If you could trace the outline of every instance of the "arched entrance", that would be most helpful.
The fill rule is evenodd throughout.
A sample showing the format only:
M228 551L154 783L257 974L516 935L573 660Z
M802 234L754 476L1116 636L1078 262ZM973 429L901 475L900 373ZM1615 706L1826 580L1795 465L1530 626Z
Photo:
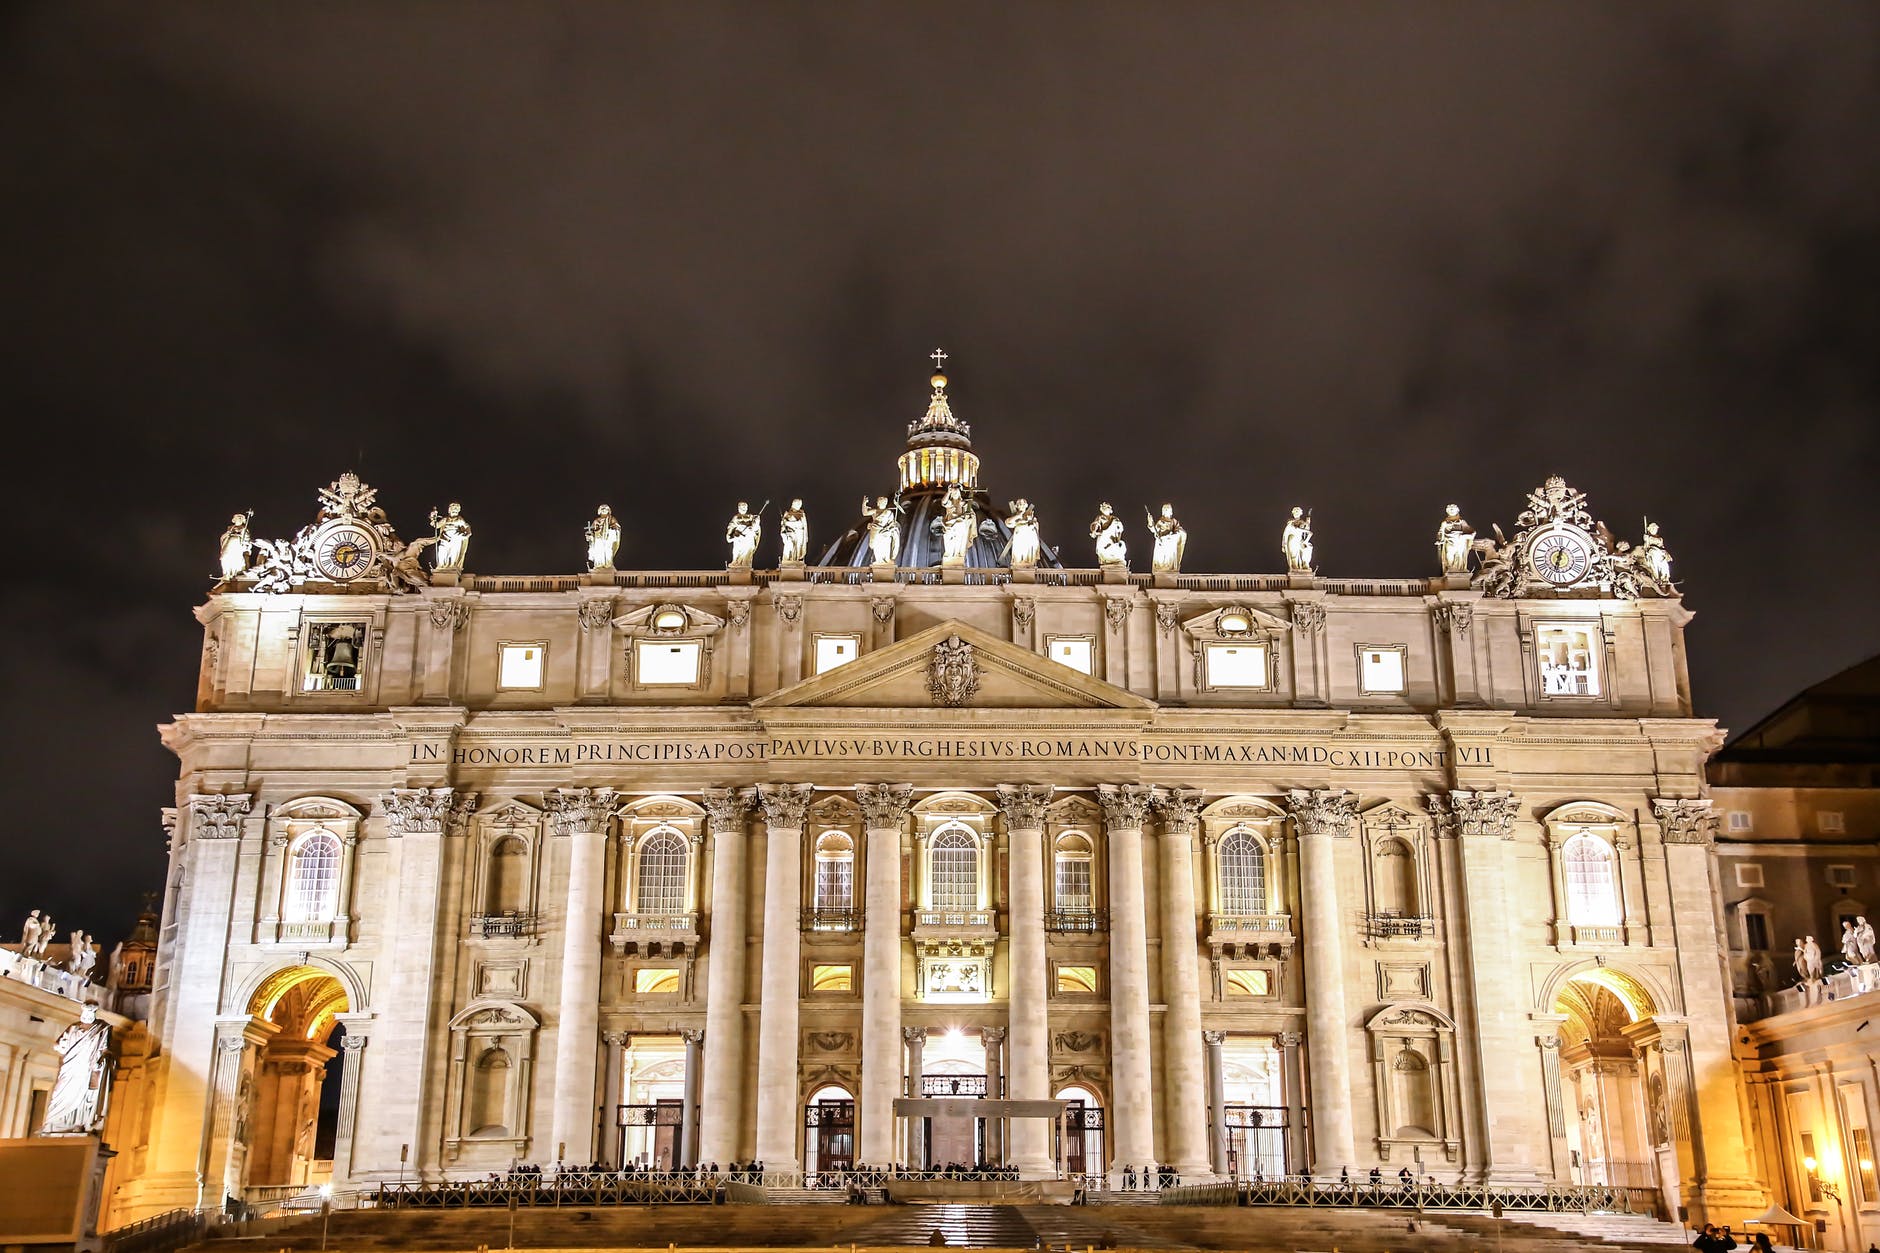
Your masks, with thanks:
M1104 1121L1102 1105L1096 1093L1083 1086L1069 1086L1057 1090L1054 1099L1069 1103L1060 1124L1062 1135L1053 1149L1065 1177L1076 1180L1102 1181L1107 1165L1104 1152Z
M276 971L257 987L246 1008L252 1020L250 1039L261 1038L253 1066L243 1075L237 1094L236 1143L246 1145L246 1162L239 1175L247 1186L316 1185L331 1180L338 1111L340 1045L344 1030L337 1017L350 1009L346 987L331 973L308 965Z
M1689 1133L1685 1109L1688 1079L1682 1034L1669 1035L1656 1020L1657 1004L1640 979L1609 967L1596 966L1573 973L1558 986L1551 1008L1559 1017L1559 1060L1563 1121L1570 1173L1574 1182L1656 1190L1661 1194L1666 1212L1675 1214L1680 1200L1680 1180L1686 1169L1679 1150L1688 1153Z
M806 1174L847 1170L854 1165L855 1139L855 1101L852 1093L839 1086L826 1086L814 1092L806 1106L804 1149Z

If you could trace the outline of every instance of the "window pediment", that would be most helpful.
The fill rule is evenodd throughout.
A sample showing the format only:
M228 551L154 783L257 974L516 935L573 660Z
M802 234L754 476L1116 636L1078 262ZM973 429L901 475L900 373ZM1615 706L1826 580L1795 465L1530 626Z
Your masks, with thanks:
M671 639L708 637L715 634L725 626L726 620L691 605L668 602L649 606L626 613L613 619L613 627L632 638Z
M1273 615L1246 605L1237 604L1221 607L1182 621L1182 629L1196 643L1243 641L1272 643L1290 630L1290 624Z
M448 1024L450 1030L476 1030L510 1032L521 1030L532 1031L540 1027L540 1021L533 1013L514 1001L476 1001L462 1009Z

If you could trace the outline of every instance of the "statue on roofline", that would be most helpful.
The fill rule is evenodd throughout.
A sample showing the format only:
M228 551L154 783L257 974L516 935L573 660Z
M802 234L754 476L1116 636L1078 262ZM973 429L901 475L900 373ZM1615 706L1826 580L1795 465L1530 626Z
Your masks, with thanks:
M1439 554L1440 568L1444 574L1467 573L1470 555L1473 550L1475 531L1460 515L1458 506L1452 503L1446 506L1444 519L1439 523L1435 544Z
M1178 519L1174 516L1172 503L1163 503L1159 518L1151 514L1148 524L1153 538L1152 571L1160 573L1179 573L1184 553L1187 534Z
M962 565L973 542L977 515L973 505L965 497L959 483L952 483L947 488L943 499L940 519L942 540L942 565Z
M1290 573L1312 573L1313 546L1311 514L1309 510L1294 506L1282 534L1282 550L1287 560Z
M1008 502L1008 514L1004 520L1011 533L1008 549L1010 565L1015 568L1036 567L1041 549L1039 521L1034 506L1024 497Z
M590 570L614 569L614 559L620 543L620 528L613 515L610 506L603 504L598 507L597 516L585 525L584 534L588 546L587 555Z
M779 533L782 544L781 563L788 565L801 564L805 561L808 541L807 519L801 498L793 498L788 509L781 514L779 524Z
M461 503L449 502L446 512L441 515L434 507L430 513L430 521L435 533L434 569L440 571L460 571L464 568L468 543L472 533L471 526L463 516Z
M254 511L233 514L229 526L222 534L219 541L219 554L221 578L225 580L237 578L246 571L253 542L248 525Z
M1124 524L1114 512L1108 501L1101 503L1097 514L1090 524L1089 533L1095 543L1096 555L1100 567L1127 567L1127 545L1123 538Z
M732 546L727 567L748 569L752 566L761 536L761 514L763 506L756 512L750 511L748 502L740 500L737 506L737 510L726 529L726 541Z
M886 495L876 496L871 503L866 494L862 500L872 564L879 565L894 565L898 559L900 548L900 514L905 508L898 495L892 505Z

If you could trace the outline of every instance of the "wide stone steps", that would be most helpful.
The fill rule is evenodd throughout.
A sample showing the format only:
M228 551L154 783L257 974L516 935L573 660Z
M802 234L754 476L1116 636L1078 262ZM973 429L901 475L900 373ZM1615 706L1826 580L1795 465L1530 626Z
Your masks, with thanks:
M957 1247L1032 1249L1050 1246L1084 1248L1186 1249L1192 1246L1109 1220L1106 1216L1078 1208L1052 1205L995 1205L923 1204L893 1207L874 1221L852 1230L844 1239L857 1245L886 1246L929 1246L936 1230L945 1235L947 1245Z

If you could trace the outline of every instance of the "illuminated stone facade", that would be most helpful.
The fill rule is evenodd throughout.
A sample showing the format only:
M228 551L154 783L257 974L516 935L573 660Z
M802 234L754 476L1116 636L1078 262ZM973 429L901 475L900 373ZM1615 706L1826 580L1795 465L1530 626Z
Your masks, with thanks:
M1515 540L1480 546L1482 569L1392 580L1080 568L1047 542L1035 568L996 567L1004 522L979 527L960 562L942 562L940 492L987 503L963 423L930 409L908 446L945 448L902 485L919 494L895 566L873 562L867 520L827 551L840 565L523 577L437 572L409 589L411 547L366 524L333 561L364 572L343 583L279 547L268 570L226 580L197 612L206 632L197 707L162 731L182 767L157 1007L164 1085L139 1203L153 1210L326 1175L303 1119L325 1081L343 1085L329 1168L336 1184L478 1176L521 1162L762 1162L770 1171L989 1158L1044 1177L1171 1163L1183 1176L1404 1168L1442 1180L1601 1180L1658 1188L1693 1211L1756 1204L1727 1033L1730 993L1716 932L1704 766L1718 732L1691 711L1680 599L1633 577L1609 535L1574 521L1581 500L1556 480L1534 495ZM1060 1102L1057 1117L975 1118L979 1101ZM306 543L346 530L339 483ZM1551 575L1512 568L1568 548Z

